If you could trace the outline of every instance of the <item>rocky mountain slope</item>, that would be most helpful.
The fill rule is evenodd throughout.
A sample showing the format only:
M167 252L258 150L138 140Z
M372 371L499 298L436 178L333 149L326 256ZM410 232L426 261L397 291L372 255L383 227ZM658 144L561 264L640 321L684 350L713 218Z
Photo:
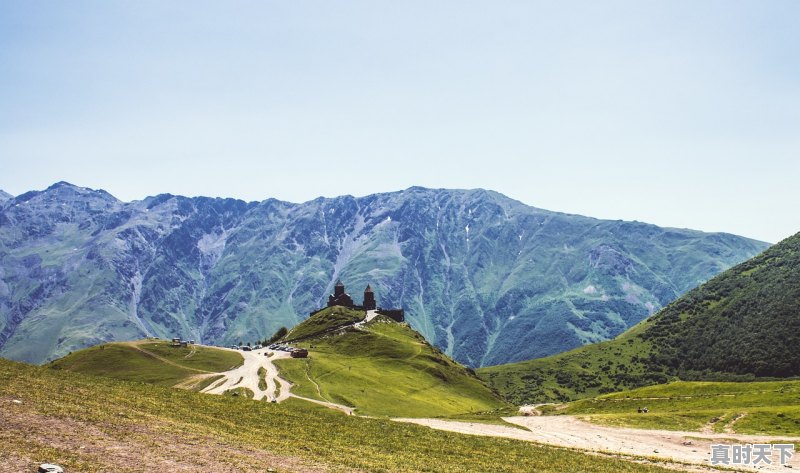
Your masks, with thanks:
M449 355L468 366L483 366L544 356L613 337L707 279L767 248L767 244L732 235L661 228L643 223L600 220L531 208L497 193L483 190L437 190L418 188L363 197L320 198L301 204L270 200L249 203L233 199L189 198L165 194L125 204L106 192L60 182L43 191L31 191L0 203L0 356L37 363L51 360L75 349L107 341L178 335L207 343L227 343L264 339L281 326L292 326L323 304L339 277L358 302L367 283L371 283L380 306L405 308L409 323Z
M678 299L657 314L611 341L583 347L550 357L478 370L481 376L512 400L519 403L574 399L612 391L666 382L671 379L696 380L749 380L766 377L781 378L800 376L800 241L800 233L775 245L756 257L728 270Z

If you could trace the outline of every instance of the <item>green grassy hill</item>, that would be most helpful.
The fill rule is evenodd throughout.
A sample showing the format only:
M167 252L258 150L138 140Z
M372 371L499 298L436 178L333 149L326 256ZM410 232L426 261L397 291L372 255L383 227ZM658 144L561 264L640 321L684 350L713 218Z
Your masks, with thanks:
M506 407L505 403L468 369L451 360L405 324L399 324L379 315L360 329L350 328L343 332L307 340L298 345L309 349L310 354L308 359L289 359L276 361L282 376L294 383L293 394L355 407L358 414L366 415L412 417L445 416L488 411Z
M75 352L52 362L47 366L53 369L69 371L124 380L136 381L165 386L184 384L195 389L201 389L215 378L204 377L195 384L191 383L191 379L199 376L226 371L242 364L243 358L239 353L194 345L187 347L172 347L168 341L160 340L142 340L134 342L122 342L100 345Z
M800 436L800 381L744 382L679 382L647 387L572 402L564 406L544 406L540 408L545 413L580 415L594 422L617 426L678 430L700 430L704 428L711 432L730 433ZM637 408L647 407L649 411L646 415L637 413Z
M324 309L308 318L291 329L287 335L283 337L283 340L294 340L303 339L319 335L335 329L335 328L355 323L364 319L365 313L362 311L351 310L340 306L335 306Z
M510 473L579 471L589 473L661 473L669 471L659 467L518 441L456 434L385 420L354 417L297 400L279 404L218 396L31 366L0 359L0 421L1 463L4 471L32 471L41 462L57 462L67 470L91 473L108 471L123 472L172 471L177 464L198 471L351 471L506 472Z
M481 369L479 375L515 403L574 399L674 380L754 380L760 378L783 378L800 376L800 285L800 233L768 249L760 255L725 272L683 296L658 313L611 341L583 347L551 357Z

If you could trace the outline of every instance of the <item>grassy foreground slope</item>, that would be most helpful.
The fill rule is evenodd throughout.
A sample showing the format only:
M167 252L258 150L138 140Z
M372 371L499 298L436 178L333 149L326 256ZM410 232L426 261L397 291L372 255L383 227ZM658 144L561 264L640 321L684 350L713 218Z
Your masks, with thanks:
M30 366L0 359L0 439L0 465L3 471L33 471L38 462L57 462L68 471L95 472L107 471L128 472L173 471L177 468L195 471L234 472L243 471L349 471L558 472L666 472L661 468L510 440L459 435L391 421L350 416L299 401L276 404L217 396Z
M679 382L647 387L572 402L564 406L542 406L543 412L587 416L591 421L609 425L674 430L706 430L719 433L761 434L794 437L800 436L800 381L744 382ZM640 415L636 409L647 406L649 413Z
M800 376L800 286L800 233L768 249L761 254L725 272L683 296L652 317L642 322L612 341L587 346L565 353L541 359L481 369L478 374L512 401L520 403L547 400L568 400L675 380L752 380L765 377L780 378Z
M207 347L194 345L187 347L172 347L169 342L162 340L142 340L134 342L122 342L100 345L75 352L52 362L47 366L54 369L63 370L124 380L137 381L166 386L174 386L185 382L195 376L226 371L242 364L243 358L239 353Z
M358 414L409 417L448 416L473 412L481 412L506 407L505 403L468 369L451 360L405 324L399 324L380 315L359 329L351 328L343 332L305 341L298 345L308 348L310 353L308 359L288 359L276 361L282 376L294 384L293 393L303 396L355 407Z

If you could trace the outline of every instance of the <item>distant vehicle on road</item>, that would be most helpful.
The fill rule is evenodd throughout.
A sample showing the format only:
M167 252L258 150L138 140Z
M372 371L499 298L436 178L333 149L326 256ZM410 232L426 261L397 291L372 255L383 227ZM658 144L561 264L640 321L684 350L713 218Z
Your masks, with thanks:
M241 349L244 351L248 351L247 352L251 351L251 347L247 346L243 346Z
M306 358L308 355L308 351L302 348L298 348L291 351L291 357L294 358Z

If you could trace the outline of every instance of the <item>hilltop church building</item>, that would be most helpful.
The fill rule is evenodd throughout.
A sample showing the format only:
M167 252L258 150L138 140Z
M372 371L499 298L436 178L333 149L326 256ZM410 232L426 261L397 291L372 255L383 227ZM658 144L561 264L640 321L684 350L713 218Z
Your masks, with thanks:
M334 293L329 295L327 307L342 306L354 310L364 310L362 311L376 310L378 314L386 316L398 322L404 322L404 309L385 309L378 307L376 301L374 293L369 283L364 292L363 301L361 305L356 305L351 297L345 290L344 284L339 279L334 288ZM320 309L311 313L312 315L324 309Z

